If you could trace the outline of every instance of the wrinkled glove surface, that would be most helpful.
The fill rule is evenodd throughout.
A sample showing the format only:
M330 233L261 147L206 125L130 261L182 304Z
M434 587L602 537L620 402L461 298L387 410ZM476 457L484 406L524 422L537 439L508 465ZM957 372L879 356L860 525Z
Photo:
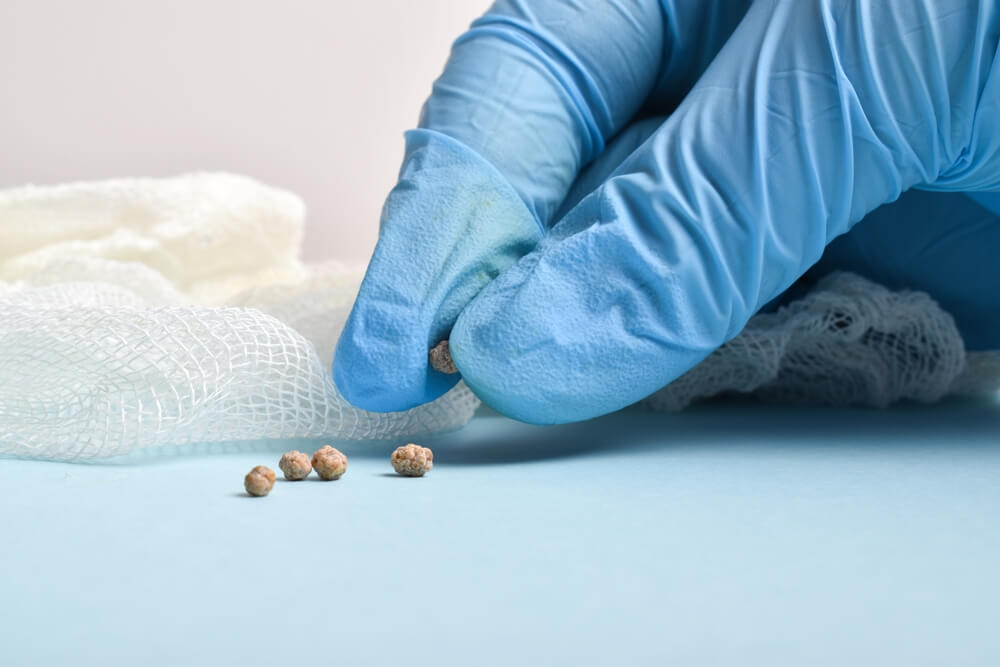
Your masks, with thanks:
M402 410L435 399L458 380L428 368L427 350L446 336L463 379L487 404L514 418L543 424L584 419L625 407L672 381L740 331L750 317L809 271L849 268L892 286L925 289L954 315L970 347L1000 347L1000 308L992 286L1000 273L994 259L1000 244L1000 66L1000 0L905 0L869 3L850 0L649 0L588 2L509 0L498 2L455 43L450 59L407 142L401 175L383 210L379 242L335 355L334 377L344 398L375 412Z

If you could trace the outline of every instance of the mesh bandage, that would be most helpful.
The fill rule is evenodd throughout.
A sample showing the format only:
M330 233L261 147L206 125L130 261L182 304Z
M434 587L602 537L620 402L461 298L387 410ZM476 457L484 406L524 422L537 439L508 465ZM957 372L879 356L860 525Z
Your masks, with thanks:
M298 260L305 208L296 196L228 174L197 174L164 180L140 179L11 190L0 194L0 430L0 454L66 459L111 456L143 447L270 438L323 437L338 439L400 438L457 427L468 420L479 403L461 383L437 401L403 413L377 414L354 409L339 396L328 372L334 347L362 274L335 264L307 267Z
M371 414L351 406L337 393L329 371L332 354L362 274L334 263L307 267L298 258L305 208L295 195L228 174L195 174L169 179L135 179L0 191L0 454L69 460L122 454L143 447L280 438L401 439L457 427L469 420L479 402L462 383L435 402L401 413ZM829 277L804 299L773 314L755 316L742 333L681 378L645 401L651 408L675 410L701 398L727 392L752 392L769 399L881 406L902 398L930 401L950 392L978 393L996 390L1000 359L992 354L966 355L952 319L924 294L892 293L856 276L841 274Z
M755 315L737 337L718 349L696 367L644 401L652 409L676 411L701 398L730 393L753 394L767 401L845 406L856 405L883 407L902 399L931 403L950 393L991 393L1000 388L1000 356L992 352L967 354L953 319L925 293L909 291L892 292L860 276L840 271L824 277L805 297L774 312Z

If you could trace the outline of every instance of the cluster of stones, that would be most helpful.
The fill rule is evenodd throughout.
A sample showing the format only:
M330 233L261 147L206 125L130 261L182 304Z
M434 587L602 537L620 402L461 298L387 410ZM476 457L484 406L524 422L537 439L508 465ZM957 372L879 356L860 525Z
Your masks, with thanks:
M337 480L346 472L348 463L347 458L342 452L330 446L326 445L315 452L311 458L305 453L295 450L283 454L278 465L285 478L290 481L298 481L306 479L314 469L319 478L325 481ZM433 468L433 454L430 449L411 443L398 448L392 453L390 461L397 474L408 477L421 477ZM268 495L273 488L276 476L274 471L264 465L257 465L244 477L244 486L249 496L260 497Z

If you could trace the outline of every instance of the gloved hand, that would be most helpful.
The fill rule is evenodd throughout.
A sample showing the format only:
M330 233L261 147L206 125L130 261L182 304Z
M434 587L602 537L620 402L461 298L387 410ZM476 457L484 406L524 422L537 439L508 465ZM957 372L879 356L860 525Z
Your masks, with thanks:
M427 369L427 349L450 332L452 355L467 384L494 409L528 422L553 423L587 418L626 406L670 382L739 332L750 316L815 264L827 245L876 208L912 189L1000 191L1000 0L905 0L867 3L854 0L759 0L753 3L697 0L580 3L500 1L460 39L422 114L421 129L410 135L399 184L386 202L378 246L337 350L333 375L345 398L363 408L383 411L409 408L446 392L455 379ZM969 312L968 322L1000 308L974 272L1000 273L984 248L1000 248L997 216L962 196L915 193L878 213L884 218L868 237L851 234L827 266L880 265L903 284L920 275L932 296L939 285ZM944 203L935 214L921 217L928 196ZM961 207L965 224L944 224Z

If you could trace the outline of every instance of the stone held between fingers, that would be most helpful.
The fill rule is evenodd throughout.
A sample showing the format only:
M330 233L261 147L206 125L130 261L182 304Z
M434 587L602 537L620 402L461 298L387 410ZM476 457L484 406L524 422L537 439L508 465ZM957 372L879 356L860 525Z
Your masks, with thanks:
M442 340L429 350L428 356L431 367L442 373L451 374L458 373L458 369L453 360L450 353L450 346L448 340Z
M328 481L337 480L346 472L347 466L347 457L340 451L328 445L326 445L314 453L311 463L317 474L321 479Z
M391 456L391 463L397 474L409 477L421 477L433 468L433 452L428 448L410 443L396 449Z
M251 470L244 478L244 484L246 492L252 496L259 497L266 496L273 488L275 481L275 475L274 471L267 467L262 465L258 465Z

